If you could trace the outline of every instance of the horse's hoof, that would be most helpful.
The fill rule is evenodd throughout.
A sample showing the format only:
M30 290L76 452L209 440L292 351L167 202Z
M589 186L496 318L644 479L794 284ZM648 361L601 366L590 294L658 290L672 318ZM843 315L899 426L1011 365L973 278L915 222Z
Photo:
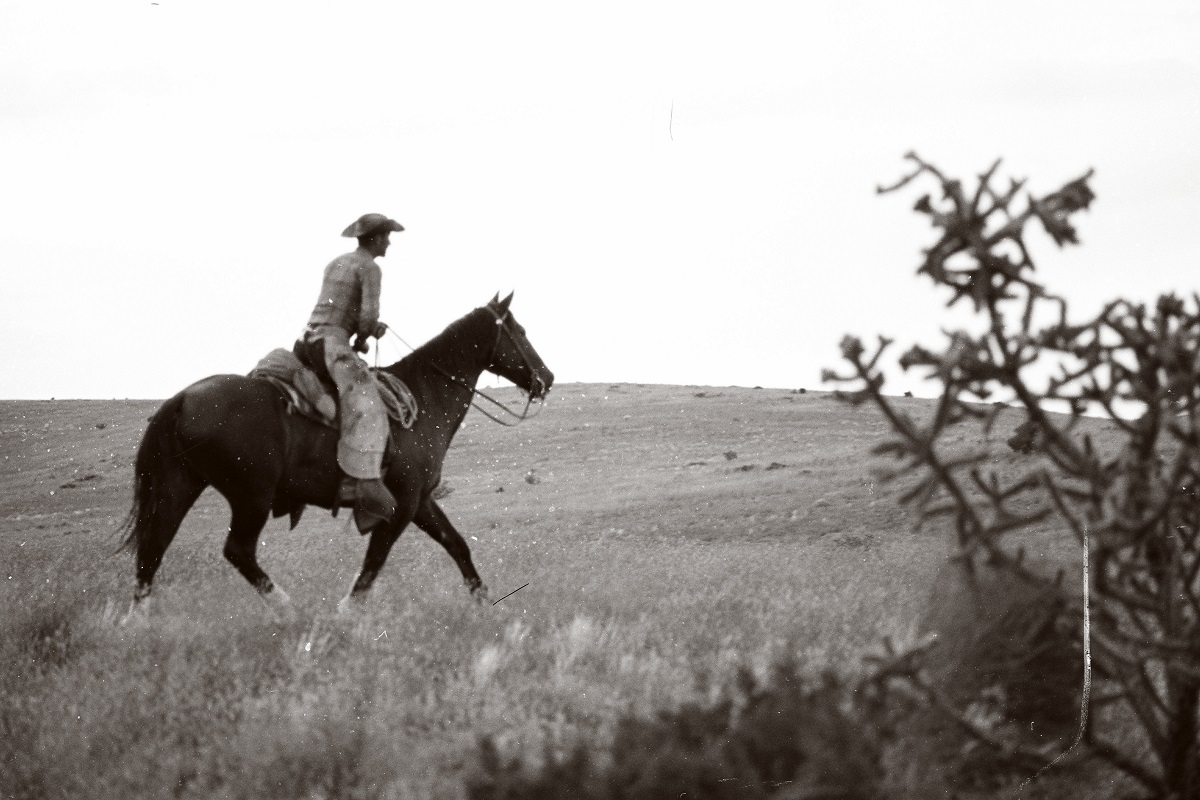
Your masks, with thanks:
M124 620L125 615L118 609L118 605L111 599L107 599L97 614L97 626L101 628L111 628L120 627Z
M148 624L149 620L149 604L148 600L138 601L134 600L127 612L117 622L117 627L124 628L131 628L142 627Z
M487 586L482 584L481 585L471 590L471 595L477 605L483 606L488 604L489 599Z
M297 612L286 592L275 586L261 596L273 621L279 624L289 624L297 620Z
M365 599L349 594L340 600L337 606L337 614L340 616L358 616L362 611L365 604Z

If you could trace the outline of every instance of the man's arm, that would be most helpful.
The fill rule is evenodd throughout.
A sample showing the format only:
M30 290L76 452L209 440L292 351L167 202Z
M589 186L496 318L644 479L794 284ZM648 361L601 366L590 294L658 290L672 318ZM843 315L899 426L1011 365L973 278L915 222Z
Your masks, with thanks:
M361 291L360 312L357 331L360 338L365 341L366 337L375 336L379 326L381 279L381 268L373 262L363 265L360 271Z

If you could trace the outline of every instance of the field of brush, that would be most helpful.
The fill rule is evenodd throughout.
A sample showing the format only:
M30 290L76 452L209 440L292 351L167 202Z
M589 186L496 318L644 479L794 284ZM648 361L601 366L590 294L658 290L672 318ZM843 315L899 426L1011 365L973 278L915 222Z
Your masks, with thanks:
M117 627L133 590L132 556L114 552L130 498L131 462L154 401L0 401L0 606L0 794L4 797L460 797L481 735L495 736L503 752L535 757L584 737L602 743L623 712L648 713L705 695L743 664L762 671L783 652L796 652L810 668L854 673L884 637L911 642L951 539L946 530L915 531L894 500L899 490L874 481L870 451L887 433L883 420L869 407L853 408L821 393L776 389L570 384L557 387L540 416L514 428L501 427L472 412L447 456L443 507L467 541L496 605L473 605L450 556L414 527L396 545L362 614L343 618L334 612L361 562L366 543L347 521L313 507L291 532L285 518L270 522L260 541L260 562L298 606L298 621L274 623L251 588L220 556L228 508L210 489L187 517L157 576L153 615L148 625ZM1003 442L1020 419L1003 418L990 439L974 428L956 435L990 449L998 466L1018 458ZM898 400L916 418L931 411L931 401Z

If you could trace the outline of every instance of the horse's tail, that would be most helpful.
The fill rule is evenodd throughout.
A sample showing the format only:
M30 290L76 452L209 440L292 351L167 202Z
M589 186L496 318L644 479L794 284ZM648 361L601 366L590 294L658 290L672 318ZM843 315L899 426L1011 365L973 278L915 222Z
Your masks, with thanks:
M132 507L118 531L125 534L119 550L140 550L155 533L155 515L164 499L163 493L169 490L170 471L184 469L185 465L179 462L180 450L177 435L177 425L183 402L182 391L163 404L152 417L144 433L135 459Z

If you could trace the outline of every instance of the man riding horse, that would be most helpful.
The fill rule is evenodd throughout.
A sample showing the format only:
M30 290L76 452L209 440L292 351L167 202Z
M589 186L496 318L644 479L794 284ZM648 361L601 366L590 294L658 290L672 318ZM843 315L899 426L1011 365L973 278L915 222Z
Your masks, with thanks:
M365 362L354 351L367 353L369 337L381 338L388 327L379 320L380 305L381 269L374 259L387 255L391 231L402 232L403 226L382 214L368 213L343 230L342 237L357 237L358 249L334 259L325 268L320 295L304 331L294 348L297 358L324 379L331 380L337 386L340 414L340 435L336 458L344 475L336 503L353 507L356 523L364 533L389 520L395 512L396 501L381 479L381 466L389 435L388 414ZM357 335L352 348L350 342L351 335Z

